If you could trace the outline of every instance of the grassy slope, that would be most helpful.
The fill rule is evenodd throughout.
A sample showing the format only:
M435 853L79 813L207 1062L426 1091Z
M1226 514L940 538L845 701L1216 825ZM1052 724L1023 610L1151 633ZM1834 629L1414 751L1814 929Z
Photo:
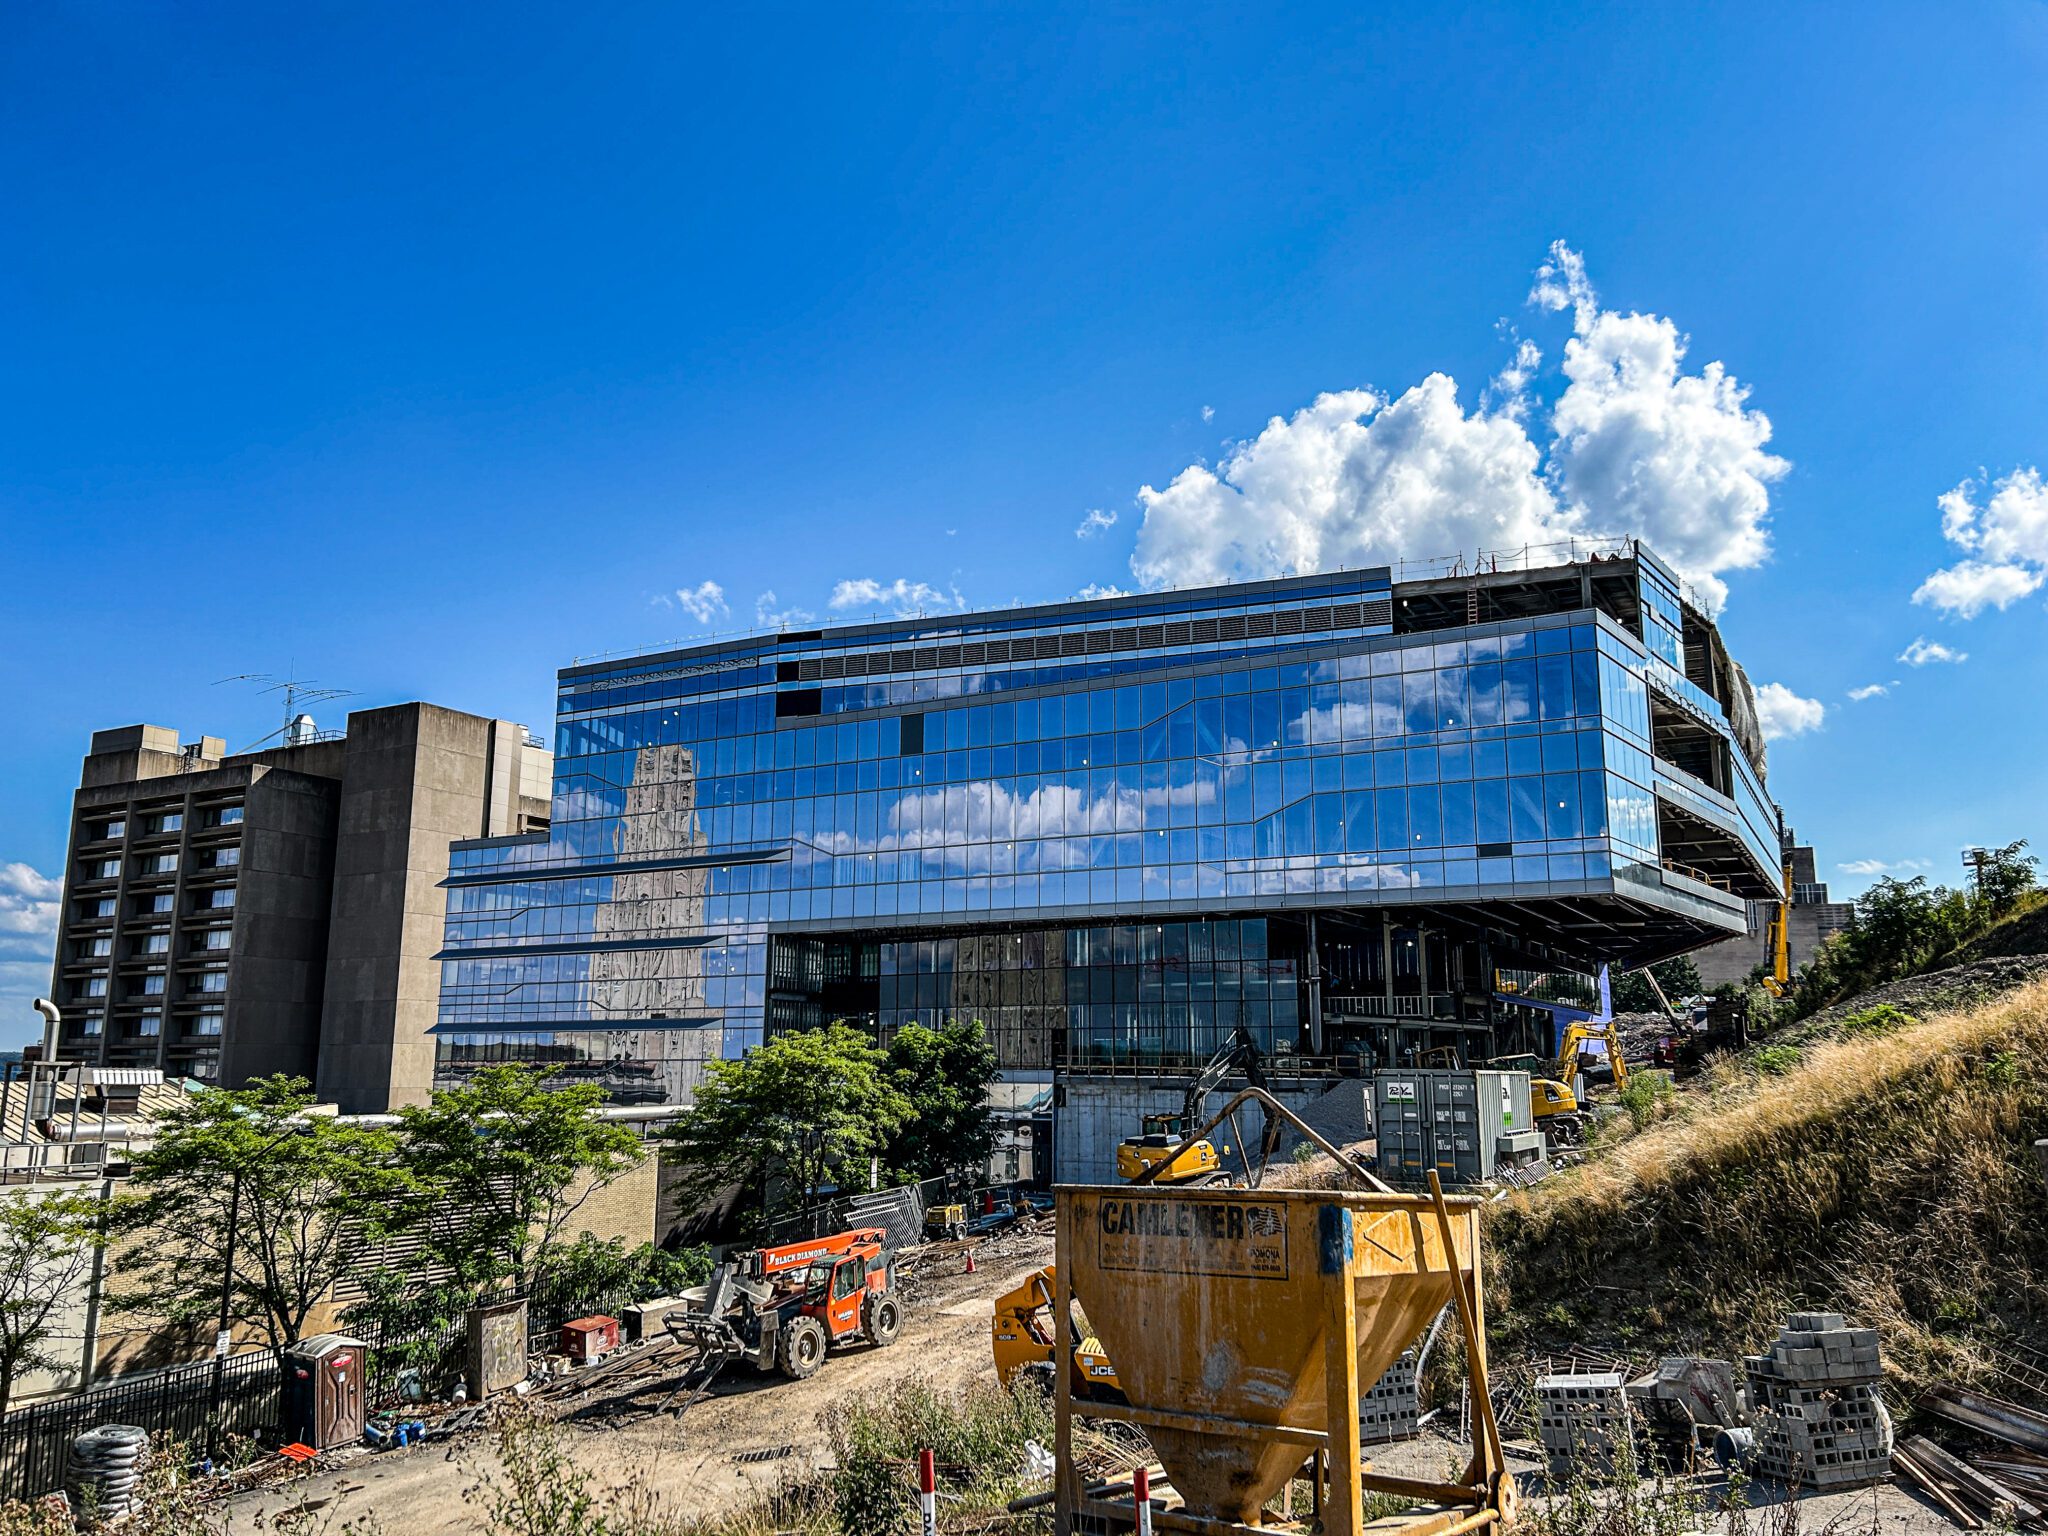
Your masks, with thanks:
M2048 979L1990 1002L1884 1034L1817 1043L1781 1077L1726 1062L1702 1089L1683 1094L1674 1115L1490 1210L1489 1309L1508 1348L1581 1344L1638 1355L1684 1349L1730 1356L1764 1346L1788 1309L1827 1306L1882 1329L1890 1368L1924 1379L1982 1377L2006 1337L2048 1347L2048 1204L2031 1145L2048 1134Z
M2048 953L2048 892L2036 891L2022 898L2014 911L1958 950L1952 960L1958 963L1995 956L2012 956Z

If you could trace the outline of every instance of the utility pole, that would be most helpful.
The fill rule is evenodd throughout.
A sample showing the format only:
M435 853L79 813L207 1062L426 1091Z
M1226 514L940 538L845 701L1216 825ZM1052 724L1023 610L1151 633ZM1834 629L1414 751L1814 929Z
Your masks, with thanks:
M206 1457L210 1462L216 1457L223 1399L225 1362L232 1346L232 1308L235 1250L238 1237L240 1190L243 1174L248 1164L272 1151L292 1136L304 1132L306 1127L294 1121L275 1136L234 1164L231 1171L230 1198L224 1245L224 1255L206 1441Z
M1974 892L1981 892L1985 872L1993 863L1992 851L1982 846L1971 846L1962 850L1961 858Z

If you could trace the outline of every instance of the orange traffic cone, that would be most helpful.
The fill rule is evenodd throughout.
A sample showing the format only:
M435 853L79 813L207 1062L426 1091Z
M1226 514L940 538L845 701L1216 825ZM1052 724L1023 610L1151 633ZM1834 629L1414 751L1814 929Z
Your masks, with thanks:
M965 1255L965 1273L972 1274L976 1272L976 1262L973 1250L969 1248Z

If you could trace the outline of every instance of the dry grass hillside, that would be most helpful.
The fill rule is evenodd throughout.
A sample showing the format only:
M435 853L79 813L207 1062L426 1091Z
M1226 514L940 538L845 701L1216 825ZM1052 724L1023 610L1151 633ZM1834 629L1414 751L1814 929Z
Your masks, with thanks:
M1915 1022L1885 1011L1833 1038L1717 1064L1703 1084L1667 1102L1664 1118L1601 1148L1584 1164L1490 1208L1489 1299L1503 1344L1537 1350L1578 1344L1638 1355L1684 1348L1726 1355L1762 1347L1789 1309L1828 1307L1882 1330L1890 1370L1922 1380L1989 1379L2014 1345L2048 1349L2048 1198L2031 1144L2048 1133L2048 978L1988 1002Z

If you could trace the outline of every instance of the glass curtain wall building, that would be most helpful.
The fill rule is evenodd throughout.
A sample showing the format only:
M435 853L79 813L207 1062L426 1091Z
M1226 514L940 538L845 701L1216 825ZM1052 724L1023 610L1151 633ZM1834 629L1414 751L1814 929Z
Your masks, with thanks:
M1474 1057L1546 1044L1550 1016L1532 1003L1587 997L1599 965L1638 966L1744 930L1746 900L1775 894L1778 840L1749 687L1704 613L1653 555L1633 544L1526 569L1448 570L1398 582L1389 569L757 637L566 669L560 676L552 820L548 833L456 844L451 862L436 1063L444 1086L493 1059L551 1063L559 1081L597 1080L623 1103L684 1100L708 1058L734 1055L778 1032L846 1016L887 1032L910 1020L982 1019L1020 1085L1091 1072L1170 1072L1203 1062L1239 1024L1302 1073L1351 1071L1449 1044Z

